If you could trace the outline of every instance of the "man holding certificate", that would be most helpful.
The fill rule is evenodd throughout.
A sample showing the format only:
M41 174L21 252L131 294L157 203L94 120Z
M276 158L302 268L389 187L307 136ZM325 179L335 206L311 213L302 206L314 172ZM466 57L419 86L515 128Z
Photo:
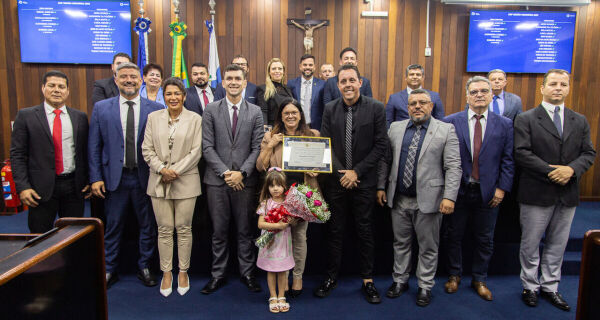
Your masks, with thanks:
M358 68L353 65L344 65L338 70L337 84L342 96L326 105L322 121L321 136L331 138L333 173L327 178L327 194L332 216L328 224L328 236L327 247L328 251L327 278L314 292L317 297L326 297L336 287L342 254L342 245L345 223L348 216L353 216L358 237L361 276L363 280L362 290L369 303L380 303L381 299L373 283L374 243L372 227L372 211L376 195L377 173L377 163L385 154L387 146L386 121L383 103L360 94L362 82Z

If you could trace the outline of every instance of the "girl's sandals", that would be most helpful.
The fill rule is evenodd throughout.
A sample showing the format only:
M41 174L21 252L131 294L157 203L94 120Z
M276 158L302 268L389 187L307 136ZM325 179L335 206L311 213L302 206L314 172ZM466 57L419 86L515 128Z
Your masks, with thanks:
M284 297L280 297L279 299L278 297L279 304L278 302L279 308L279 312L288 312L290 308L290 307L289 303L286 302L286 298Z
M268 299L269 305L269 311L273 313L279 313L280 311L278 300L278 298L276 297L272 297Z

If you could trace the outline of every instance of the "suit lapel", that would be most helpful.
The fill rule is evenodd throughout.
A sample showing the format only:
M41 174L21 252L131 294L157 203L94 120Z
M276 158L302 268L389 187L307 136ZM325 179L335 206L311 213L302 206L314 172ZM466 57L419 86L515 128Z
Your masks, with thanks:
M78 136L78 130L79 122L75 114L71 108L68 107L66 108L69 115L70 120L72 125L73 137L74 146L77 146Z
M463 140L465 145L466 145L470 155L471 153L471 146L469 129L468 120L468 111L464 110L459 118L458 126L457 131L461 130L460 131L460 135Z
M316 96L318 92L317 87L318 82L317 79L313 77L312 87L311 98L311 108L317 103L315 103L317 100L317 96ZM312 113L311 114L312 116Z
M110 82L110 87L112 92L112 96L119 96L119 91L118 87L115 82L113 77Z
M187 132L189 125L189 118L187 112L191 112L184 109L180 115L179 118L179 122L177 126L176 132ZM176 141L178 142L173 144L173 148L170 152L171 156L171 159L175 158L176 160L180 154L184 144L187 142L185 141ZM167 118L167 122L168 120L168 112L166 112ZM168 146L167 144L167 149L164 150L168 150ZM168 125L166 128L168 129ZM168 137L168 133L167 131L167 135Z
M436 119L432 118L431 119L428 128L426 132L421 150L419 154L419 161L421 160L422 156L426 151L432 139L439 127L439 126Z
M232 129L231 119L230 121L228 106L226 100L226 98L225 98L221 100L221 101L218 109L223 122L224 124L225 122L230 141L233 143L233 139L232 132L231 127ZM238 121L239 123L239 118Z
M119 100L119 96L118 96L114 98L113 97L114 101L111 107L113 110L109 113L109 117L112 117L111 121L114 125L117 130L117 134L120 136L121 140L124 140L123 134L123 130L121 120L120 109Z
M497 115L492 112L488 111L488 118L486 124L486 128L483 137L482 145L480 151L480 155L482 154L488 144L489 144L488 141L491 140L491 133L495 131L496 121L497 123L497 117L502 117Z
M408 106L408 92L406 88L405 90L401 91L401 94L400 95L402 100L404 104L404 105Z
M554 136L556 139L561 140L561 137L560 137L556 128L553 122L550 118L547 112L544 107L540 104L536 109L535 112L538 118L538 121L541 127L542 127Z
M301 94L301 90L303 78L301 76L293 80L296 82L294 88L294 93L296 97L300 100L302 99Z
M575 115L573 111L565 107L564 108L563 131L563 141L567 141L567 139L569 136L573 131L574 124L575 120Z
M42 128L46 135L49 139L51 143L53 143L52 136L48 122L47 115L46 117L45 110L43 102L42 104L36 107L36 111L35 113Z
M237 141L239 136L239 132L242 125L242 123L246 123L249 112L248 111L248 106L246 100L242 99L239 108L238 115L238 119L235 130L236 134L233 141Z
M139 141L142 141L144 134L147 117L150 112L148 104L143 98L140 98L140 110L138 130L138 143L138 147L141 148L141 143L140 145Z

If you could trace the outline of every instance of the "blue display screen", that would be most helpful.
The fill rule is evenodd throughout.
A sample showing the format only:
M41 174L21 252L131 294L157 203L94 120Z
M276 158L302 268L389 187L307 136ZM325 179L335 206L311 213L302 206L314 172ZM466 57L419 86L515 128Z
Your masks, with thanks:
M576 13L569 11L560 12L540 11L502 11L472 10L470 14L467 65L467 72L486 72L498 68L510 73L544 73L550 69L556 68L571 71L574 37L576 22Z
M123 52L131 55L131 14L129 1L120 0L80 1L32 0L18 0L18 10L21 57L21 61L27 63L72 63L95 64L111 64L114 53Z

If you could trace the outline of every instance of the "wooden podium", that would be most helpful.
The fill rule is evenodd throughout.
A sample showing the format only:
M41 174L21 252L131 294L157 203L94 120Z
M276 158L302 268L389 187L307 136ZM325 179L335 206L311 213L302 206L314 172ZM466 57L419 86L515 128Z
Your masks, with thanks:
M94 218L63 218L56 221L54 229L43 235L33 234L0 234L0 310L3 319L107 319L107 310L103 234L104 229L101 220Z
M577 308L576 319L597 319L600 315L600 230L590 230L585 233L583 245L581 266L580 271L578 299Z

